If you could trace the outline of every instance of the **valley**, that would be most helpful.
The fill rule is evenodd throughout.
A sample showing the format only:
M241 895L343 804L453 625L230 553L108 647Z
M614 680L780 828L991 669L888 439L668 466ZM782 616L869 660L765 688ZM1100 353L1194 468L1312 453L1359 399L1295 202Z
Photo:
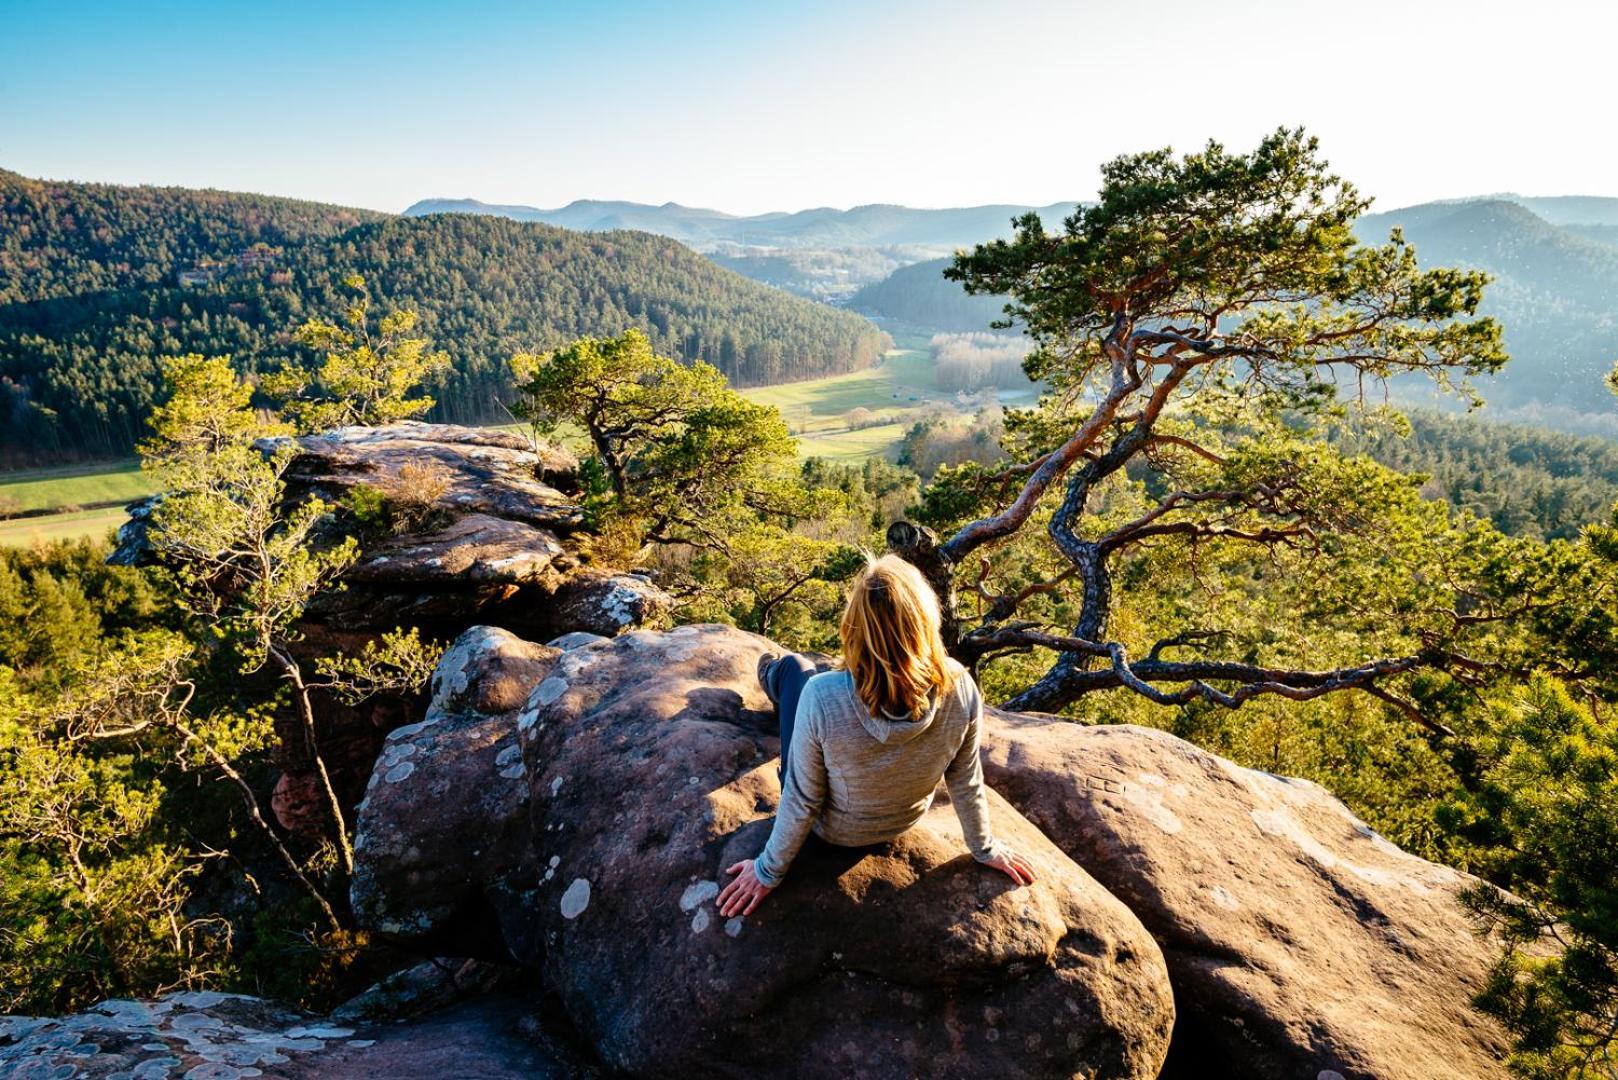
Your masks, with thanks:
M1355 227L1362 242L1382 242L1396 227L1415 248L1422 263L1482 269L1493 276L1481 311L1501 320L1512 361L1501 374L1480 385L1491 418L1575 433L1618 437L1618 411L1609 407L1600 380L1618 358L1618 199L1597 197L1530 197L1507 194L1433 202L1366 214ZM972 296L940 276L953 251L1008 235L1013 216L1036 212L1048 229L1058 228L1072 203L1038 207L1005 205L943 210L872 207L739 217L681 207L581 201L556 210L491 206L468 200L423 200L405 213L469 213L550 222L584 230L633 227L676 238L732 270L781 289L877 319L948 331L981 330L1000 315L1001 302L993 296ZM1414 407L1446 408L1424 379L1402 379L1393 383L1395 397Z

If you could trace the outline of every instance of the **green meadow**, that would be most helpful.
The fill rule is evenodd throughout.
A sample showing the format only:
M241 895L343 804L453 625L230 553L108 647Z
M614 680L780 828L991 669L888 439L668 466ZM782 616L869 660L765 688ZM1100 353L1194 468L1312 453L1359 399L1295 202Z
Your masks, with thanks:
M933 365L929 353L916 347L890 350L880 364L870 369L808 381L742 390L748 399L777 407L798 439L801 457L822 457L842 461L857 461L894 452L904 434L928 406L951 398L933 386ZM859 409L866 410L866 426L850 428L850 414Z
M125 510L121 506L94 510L76 511L31 517L0 520L0 546L27 546L59 540L99 537L109 534L118 528L126 519Z
M0 483L0 508L10 514L19 514L107 507L111 504L126 503L145 496L152 491L150 482L133 461L110 464L31 470L5 474Z
M0 481L0 511L7 516L0 520L0 546L25 546L40 542L102 535L118 527L125 518L124 505L152 493L151 480L131 461L117 463L19 471L6 474Z

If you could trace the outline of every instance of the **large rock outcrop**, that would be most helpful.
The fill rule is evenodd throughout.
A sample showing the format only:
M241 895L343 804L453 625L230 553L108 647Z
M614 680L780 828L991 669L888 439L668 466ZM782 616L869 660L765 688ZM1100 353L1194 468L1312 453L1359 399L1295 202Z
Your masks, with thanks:
M953 1076L1156 1076L1173 1024L1173 1003L1158 950L1129 912L1003 802L995 802L996 830L1037 862L1042 880L1026 890L971 861L947 802L893 844L853 851L812 844L789 880L754 917L721 920L713 905L727 866L761 848L779 794L773 717L756 681L757 659L773 645L724 626L686 628L572 643L536 684L514 727L524 735L523 759L515 771L495 749L513 728L509 713L477 721L484 783L443 783L403 763L430 761L452 713L405 738L422 749L384 752L364 812L354 904L373 928L400 939L435 940L458 925L447 904L423 908L451 880L417 853L448 859L445 841L429 839L407 808L432 804L436 826L463 838L458 903L501 929L507 954L542 964L546 984L607 1065L634 1075ZM532 820L519 875L486 860L487 843ZM509 639L472 631L439 669L474 670L486 661L459 658L464 643L493 658L512 650ZM524 775L525 818L506 785L513 772Z
M1504 1077L1502 1034L1469 1007L1495 947L1475 934L1455 895L1473 879L1399 851L1316 785L1244 769L1161 732L991 712L983 746L996 832L1035 861L1041 880L1024 889L972 862L944 800L893 843L855 850L810 843L787 880L752 917L721 920L713 906L727 866L760 850L779 796L773 719L754 678L769 641L726 627L691 627L605 638L576 633L545 647L481 626L465 633L439 664L430 716L389 738L361 811L353 908L367 927L433 955L450 945L525 964L530 994L544 994L605 1067L638 1076L1011 1076L1303 1078L1307 1080ZM216 1013L178 1025L129 1002L107 1006L140 1030L123 1039L90 1031L100 1020L12 1021L0 1031L0 1068L85 1066L85 1076L140 1075L132 1046L179 1064L299 1076L296 1039L321 1041L318 1075L375 1075L407 1057L465 1075L554 1074L556 1055L508 1041L518 1014L540 999L523 1006L465 1004L467 1021L433 1020L382 1064L348 1057L376 1034L320 1035L311 1025L355 1029L369 1021L361 1008L325 1018ZM487 1057L457 1060L444 1041L453 1030ZM280 1054L288 1060L238 1065L210 1048L243 1055ZM177 1025L201 1041L180 1048ZM407 1041L418 1021L389 1029Z
M425 635L448 640L474 624L499 625L536 641L579 630L608 635L651 621L667 611L671 599L642 575L606 572L588 566L582 510L573 497L578 460L559 446L531 447L528 440L507 431L402 421L381 427L353 427L264 444L266 449L290 442L297 449L284 474L287 501L298 502L313 494L340 508L355 505L357 495L384 507L395 523L395 532L367 535L362 559L343 577L343 588L324 592L308 606L303 627L311 648L351 647L399 625L417 625ZM133 565L155 560L147 529L155 498L134 505L110 562ZM334 524L347 533L365 524L344 518Z
M663 635L644 631L569 651L535 689L519 720L538 857L548 869L530 916L543 928L546 982L607 1065L638 1075L1156 1077L1167 1046L1174 1007L1158 950L1127 910L1002 801L993 804L997 834L1029 854L1041 880L1023 889L970 859L950 808L940 805L896 842L858 851L819 845L804 855L789 879L753 917L720 920L713 905L727 866L761 849L779 796L773 718L756 680L757 660L774 646L760 638L721 626L687 626Z
M1161 731L1129 726L1088 726L1003 713L990 717L983 747L987 781L1133 911L1153 934L1167 958L1180 1014L1174 1057L1183 1076L1209 1076L1210 1062L1223 1062L1224 1073L1263 1080L1505 1077L1503 1032L1469 1006L1498 948L1475 933L1456 896L1473 878L1408 854L1381 837L1317 784L1245 769Z
M752 920L721 926L711 907L726 864L758 850L776 797L773 741L753 679L753 662L767 642L723 628L684 628L666 635L638 632L611 642L585 639L547 670L517 722L525 727L527 807L508 795L497 816L465 835L505 835L523 811L532 812L533 890L496 922L507 929L537 923L501 953L541 961L608 1059L635 1068L647 1031L681 1044L656 1053L702 1055L699 1031L720 1039L741 1038L751 1020L727 1015L724 995L756 975L755 996L870 1007L848 987L780 975L806 954L811 970L826 972L814 939L869 927L877 960L867 971L840 947L843 977L948 982L948 952L902 976L892 919L917 918L916 932L938 932L926 919L940 911L969 938L973 921L931 892L935 882L994 907L997 880L951 869L962 849L946 806L881 852L808 851L800 872ZM1051 863L1046 838L1096 878L1076 887L1115 895L1143 922L1165 954L1180 1014L1169 1068L1175 1076L1503 1077L1501 1031L1469 1007L1495 946L1475 934L1455 895L1473 879L1404 853L1378 836L1317 785L1246 770L1160 731L991 713L983 751L989 783L1028 819L996 804L1018 844L1044 855L1047 879L1066 882L1066 862ZM719 946L726 930L759 947L767 973L748 975ZM464 887L486 897L500 892L475 874ZM410 881L397 875L378 887L408 894ZM650 988L627 1003L615 984ZM779 1061L762 1061L760 1072L791 1071ZM926 895L924 917L907 906Z
M595 571L581 557L583 512L572 496L578 462L568 451L551 446L532 447L523 437L502 430L406 422L379 427L353 427L296 439L297 451L285 474L289 500L315 495L335 504L349 504L362 488L403 515L404 532L370 540L362 558L344 578L344 588L320 595L306 611L307 631L340 644L402 625L418 625L426 635L448 640L475 624L497 625L536 641L575 631L611 634L643 623L668 610L669 598L642 576Z
M376 932L412 941L421 949L536 963L540 950L528 937L530 924L524 909L539 878L531 859L528 788L516 735L516 715L531 691L554 667L561 650L532 644L499 629L475 626L455 641L442 657L432 680L433 697L424 720L390 731L358 808L351 904L361 924Z
M447 642L474 625L493 624L540 642L575 631L609 636L656 620L668 610L672 599L643 575L610 571L589 565L582 510L573 497L578 461L561 447L531 447L528 440L507 431L410 422L377 427L351 427L290 440L296 449L284 475L289 504L316 496L341 509L318 540L359 533L364 553L335 589L322 592L306 607L295 648L304 658L355 651L398 626L416 626L425 638ZM317 693L321 749L344 806L357 802L387 731L421 722L423 702L384 694L356 707ZM327 797L297 725L288 717L280 738L278 762L283 772L270 800L278 821L293 832L319 839L330 829ZM153 498L133 507L111 562L138 565L155 559L147 532ZM349 508L364 503L380 509L392 528L357 519Z

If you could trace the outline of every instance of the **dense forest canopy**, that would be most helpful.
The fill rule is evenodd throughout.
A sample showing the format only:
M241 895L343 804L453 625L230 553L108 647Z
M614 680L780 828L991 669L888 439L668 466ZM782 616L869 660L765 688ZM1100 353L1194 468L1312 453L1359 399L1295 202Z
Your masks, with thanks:
M1485 269L1494 279L1481 310L1498 318L1505 328L1505 343L1515 360L1487 390L1491 404L1512 410L1537 405L1564 414L1564 423L1574 424L1578 415L1585 415L1587 428L1596 416L1611 419L1598 381L1612 363L1618 331L1618 247L1553 224L1516 201L1478 200L1468 202L1431 204L1365 216L1355 230L1366 239L1386 234L1390 228L1399 227L1427 261Z
M362 223L381 220L385 214L277 197L208 190L41 181L0 169L0 306L93 293L172 284L176 273L215 260L227 260L260 244L277 249L329 237Z
M37 183L6 173L0 235L7 236L0 313L0 464L122 454L130 452L154 403L160 356L227 353L248 370L315 358L291 339L288 329L313 314L340 308L342 281L358 272L380 303L417 309L422 332L449 348L453 367L432 390L439 404L433 419L473 421L495 418L512 385L505 362L511 354L557 347L574 337L639 328L662 350L686 361L705 360L741 386L800 379L867 366L881 356L885 335L857 316L786 295L719 267L672 241L638 232L580 234L541 224L455 214L415 219L385 218L310 204L209 192Z
M1346 425L1329 430L1326 437L1349 455L1365 454L1382 465L1408 475L1423 477L1422 495L1476 515L1507 535L1574 540L1592 523L1605 520L1618 497L1618 443L1598 436L1578 436L1522 425L1495 423L1471 416L1412 409L1407 415L1408 432L1383 425Z

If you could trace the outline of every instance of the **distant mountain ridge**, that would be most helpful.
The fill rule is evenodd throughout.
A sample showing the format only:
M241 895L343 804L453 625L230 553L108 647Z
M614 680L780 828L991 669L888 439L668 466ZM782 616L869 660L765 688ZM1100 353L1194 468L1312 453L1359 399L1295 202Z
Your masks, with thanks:
M1383 242L1391 228L1400 227L1425 266L1453 265L1482 269L1494 277L1486 290L1482 311L1501 319L1511 360L1501 374L1480 387L1492 405L1523 418L1571 430L1611 430L1615 409L1600 380L1618 358L1618 245L1611 242L1618 230L1599 221L1604 214L1618 215L1618 199L1575 197L1533 200L1508 197L1426 204L1365 216L1355 228L1365 242ZM1555 214L1568 223L1558 225L1542 214ZM1581 224L1568 220L1572 215L1595 219Z
M1537 197L1521 196L1511 192L1450 201L1460 203L1498 201L1513 202L1526 208L1552 225L1561 226L1618 226L1618 198L1595 196L1563 196Z
M1060 202L1041 207L1010 204L994 204L956 208L924 209L888 204L871 204L842 209L828 207L742 216L666 202L660 206L622 201L578 200L556 209L488 204L472 199L434 199L419 200L403 212L407 216L453 213L479 214L542 222L582 231L633 229L664 235L705 251L725 246L792 248L822 248L911 246L949 250L1011 234L1011 219L1033 210L1052 226L1071 212L1077 202Z

